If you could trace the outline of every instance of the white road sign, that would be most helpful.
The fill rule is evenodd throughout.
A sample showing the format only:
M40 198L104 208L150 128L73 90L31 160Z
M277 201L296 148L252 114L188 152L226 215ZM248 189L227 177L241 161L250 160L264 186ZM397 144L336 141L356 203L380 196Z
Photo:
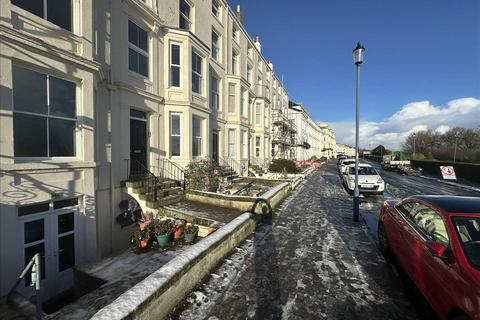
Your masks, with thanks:
M456 175L453 166L440 166L440 170L443 178L445 180L456 180Z

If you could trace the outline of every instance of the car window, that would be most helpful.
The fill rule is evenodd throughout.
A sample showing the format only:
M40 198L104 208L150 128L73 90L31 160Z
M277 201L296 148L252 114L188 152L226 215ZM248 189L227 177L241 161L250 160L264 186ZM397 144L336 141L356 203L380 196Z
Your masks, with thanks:
M441 217L436 211L429 207L419 203L415 203L415 207L413 213L411 210L411 219L414 224L428 239L432 241L441 243L447 246L449 243L449 239L446 227Z
M462 247L467 258L471 265L476 268L480 270L480 217L453 217L452 220L455 227L458 235L461 241Z
M414 206L414 203L412 202L407 202L397 207L397 210L403 214L406 217L411 220L411 214L413 210Z

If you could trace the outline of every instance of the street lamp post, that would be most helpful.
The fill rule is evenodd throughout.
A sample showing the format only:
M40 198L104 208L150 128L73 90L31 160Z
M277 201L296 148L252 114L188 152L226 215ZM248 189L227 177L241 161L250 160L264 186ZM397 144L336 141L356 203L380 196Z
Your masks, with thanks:
M455 163L456 161L457 144L458 142L458 132L456 132L455 135L455 142L454 149L453 162Z
M415 151L416 143L416 134L414 131L413 136L413 160L415 160L415 153L416 149Z
M352 51L353 55L354 63L356 66L356 119L355 142L355 184L353 200L353 221L358 223L359 219L359 201L360 203L359 195L360 197L359 190L358 168L359 154L359 109L360 101L359 97L360 81L359 82L360 74L360 66L363 62L365 49L358 41L357 47Z

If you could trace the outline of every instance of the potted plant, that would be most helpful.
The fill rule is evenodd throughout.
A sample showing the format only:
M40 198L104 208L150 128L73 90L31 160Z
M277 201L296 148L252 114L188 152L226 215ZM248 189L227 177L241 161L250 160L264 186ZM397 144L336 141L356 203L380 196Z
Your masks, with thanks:
M142 230L138 229L133 232L131 237L131 241L130 241L132 244L137 246L137 248L142 249L146 249L148 245L148 242L150 238L150 234L149 230L145 229Z
M185 225L186 221L181 219L175 219L172 226L172 230L174 233L174 240L178 240L181 239Z
M188 223L185 228L184 233L185 237L185 241L188 243L190 243L194 242L199 230L199 227L196 225L189 223Z
M154 232L156 236L157 240L158 243L160 247L164 247L167 246L170 240L172 231L172 222L169 218L165 220L159 220L154 223Z
M140 230L144 230L146 226L152 222L153 220L153 214L152 212L148 212L144 213L142 211L142 216L140 220L137 221L137 222L139 226Z

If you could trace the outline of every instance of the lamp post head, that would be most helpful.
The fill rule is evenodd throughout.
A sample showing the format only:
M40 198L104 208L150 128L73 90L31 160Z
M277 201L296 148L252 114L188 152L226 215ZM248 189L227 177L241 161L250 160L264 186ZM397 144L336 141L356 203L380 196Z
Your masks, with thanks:
M364 58L365 48L360 44L362 43L358 42L356 47L352 52L353 54L354 64L358 65L363 63Z

